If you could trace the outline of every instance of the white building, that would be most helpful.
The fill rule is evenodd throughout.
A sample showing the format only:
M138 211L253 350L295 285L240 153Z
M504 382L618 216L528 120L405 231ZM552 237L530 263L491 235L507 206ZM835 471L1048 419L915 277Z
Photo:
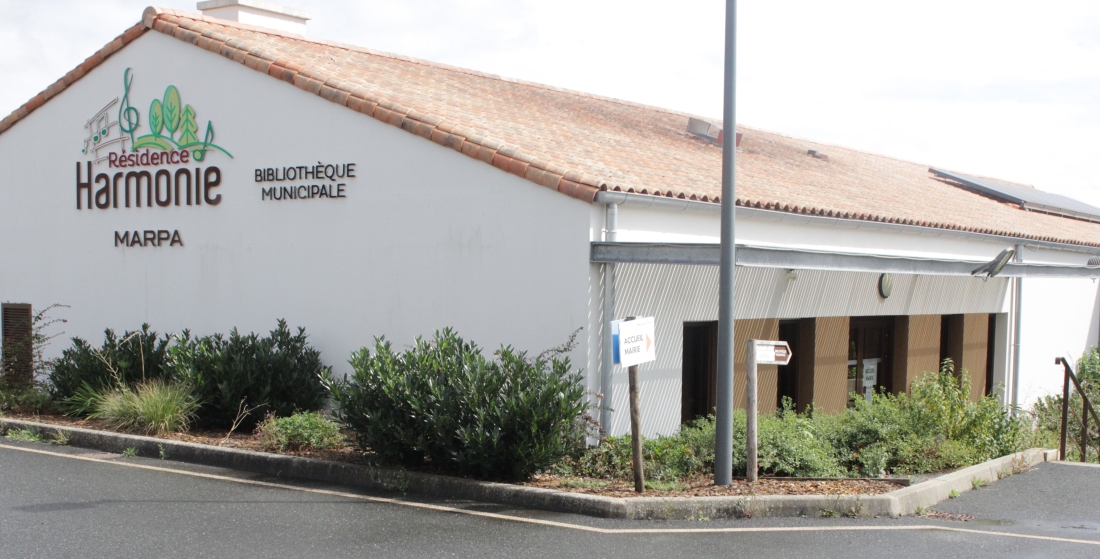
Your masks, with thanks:
M624 373L607 365L606 320L631 315L656 316L659 359L642 367L643 430L665 434L713 406L721 127L678 112L495 76L298 35L308 16L260 2L216 0L200 6L234 21L158 8L0 123L0 256L0 301L34 307L66 303L67 334L98 341L104 328L132 329L147 321L160 331L267 331L279 317L306 327L326 360L341 374L352 351L383 335L401 344L446 326L490 349L506 343L538 354L583 327L573 358L593 393L608 395L610 432L628 431ZM848 371L876 371L875 386L899 392L947 356L967 369L977 390L1018 384L1018 393L1004 396L1025 405L1062 387L1055 356L1075 357L1098 340L1097 270L1085 264L1100 252L1100 209L1036 190L739 126L737 336L790 340L797 362L762 370L760 403L772 410L783 395L826 412L844 409L848 393L865 389ZM969 273L1008 247L1021 258L987 281ZM743 405L742 355L736 370L736 401ZM18 319L27 307L5 305L5 319ZM1014 352L1019 317L1019 360Z

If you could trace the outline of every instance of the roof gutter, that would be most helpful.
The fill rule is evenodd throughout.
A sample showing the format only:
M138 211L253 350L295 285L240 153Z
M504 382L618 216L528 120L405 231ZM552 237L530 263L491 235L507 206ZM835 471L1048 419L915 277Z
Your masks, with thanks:
M738 206L736 210L738 216L753 220L781 221L805 225L888 231L928 236L938 236L1024 246L1033 249L1037 248L1100 255L1100 247L1096 247L989 234L930 227L791 213ZM595 195L595 204L616 204L624 207L674 212L682 212L719 215L721 205L716 203L621 192L600 191Z
M977 268L987 263L982 261L904 257L876 254L860 254L742 245L738 244L736 254L736 266L788 269L960 276L972 276ZM592 242L590 252L590 261L594 263L624 263L679 264L713 266L719 265L719 244ZM1100 278L1100 267L1013 262L1006 264L996 277Z

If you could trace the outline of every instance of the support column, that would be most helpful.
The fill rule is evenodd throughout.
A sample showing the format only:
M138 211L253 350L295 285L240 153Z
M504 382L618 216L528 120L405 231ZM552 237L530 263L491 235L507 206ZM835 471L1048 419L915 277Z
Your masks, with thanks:
M978 401L985 393L988 352L989 314L949 315L943 320L948 329L946 338L947 348L946 355L951 358L955 365L956 375L966 370L971 384L971 401Z
M779 319L742 319L736 321L735 330L734 399L735 409L745 409L746 401L747 349L747 340L753 339L764 340L776 340L778 336ZM758 411L763 414L775 412L776 407L778 380L778 371L776 365L760 365L758 369Z
M894 393L908 392L913 382L925 373L938 371L941 335L941 315L914 315L912 316L898 316L895 322L895 358L893 374Z
M800 320L799 331L800 354L798 364L798 409L803 412L811 403L815 412L828 413L839 413L845 409L847 401L847 365L849 333L849 317L819 317Z

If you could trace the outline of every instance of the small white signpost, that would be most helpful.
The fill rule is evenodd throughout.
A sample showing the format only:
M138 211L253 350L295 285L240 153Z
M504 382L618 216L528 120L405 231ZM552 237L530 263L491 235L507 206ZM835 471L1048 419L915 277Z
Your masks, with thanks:
M642 446L639 391L638 386L638 364L656 360L655 322L653 317L631 318L611 322L614 362L628 368L629 380L629 394L635 489L639 493L644 493L644 473L642 459Z
M879 358L870 358L863 361L862 384L864 391L865 399L870 403L873 399L874 388L878 380L878 367L880 360Z
M788 343L783 341L753 340L747 340L746 415L746 480L750 482L756 482L758 473L757 418L758 413L757 394L758 365L787 365L793 357Z

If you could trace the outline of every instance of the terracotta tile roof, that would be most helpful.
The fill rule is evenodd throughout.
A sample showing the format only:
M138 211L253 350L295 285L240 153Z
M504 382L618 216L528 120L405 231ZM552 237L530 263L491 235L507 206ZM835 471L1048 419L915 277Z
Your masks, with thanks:
M591 202L600 189L715 202L720 200L720 147L697 139L686 131L689 114L536 84L338 43L168 9L147 8L143 20L0 123L0 133L149 28L219 54L319 96L568 195ZM925 165L739 126L744 134L737 159L738 205L798 213L958 230L1100 247L1100 224L1021 210L933 179ZM827 154L828 160L806 155L809 149Z

